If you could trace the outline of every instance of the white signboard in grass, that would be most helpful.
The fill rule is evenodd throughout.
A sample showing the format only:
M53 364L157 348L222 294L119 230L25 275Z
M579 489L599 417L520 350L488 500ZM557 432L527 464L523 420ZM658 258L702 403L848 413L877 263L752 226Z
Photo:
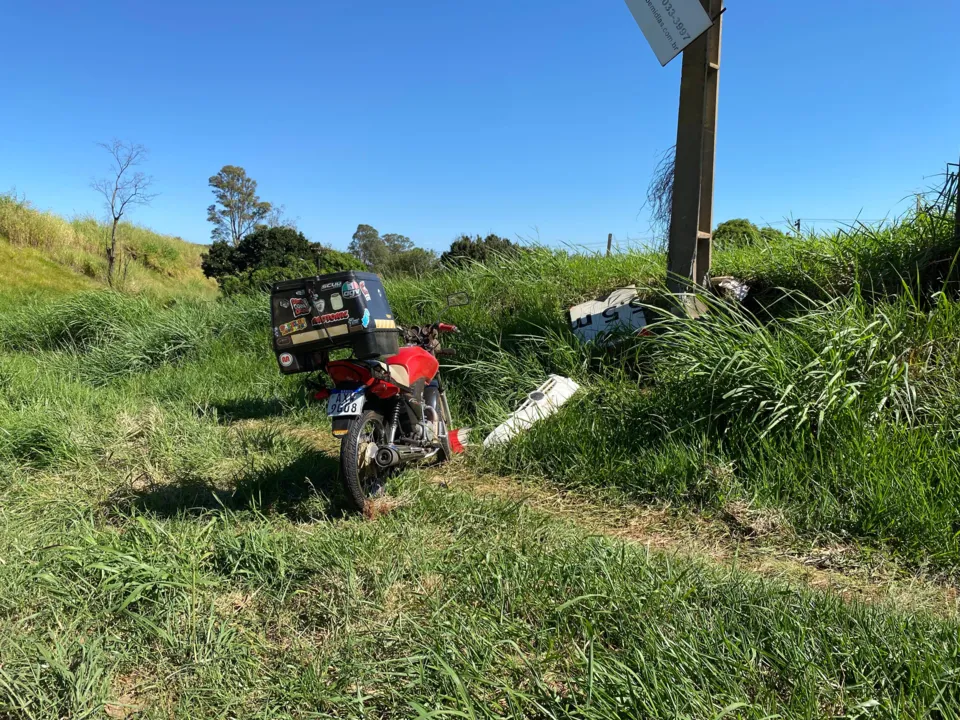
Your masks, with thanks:
M578 391L580 386L571 379L556 375L550 375L546 381L536 390L530 393L522 405L513 413L484 440L483 445L489 446L503 443L527 429L536 422L553 414Z
M608 333L640 331L646 326L646 318L641 301L634 285L617 289L600 299L579 304L569 309L569 319L571 330L582 342L589 343L599 339L604 340Z
M711 26L712 22L699 0L624 0L662 66L666 65L690 43Z

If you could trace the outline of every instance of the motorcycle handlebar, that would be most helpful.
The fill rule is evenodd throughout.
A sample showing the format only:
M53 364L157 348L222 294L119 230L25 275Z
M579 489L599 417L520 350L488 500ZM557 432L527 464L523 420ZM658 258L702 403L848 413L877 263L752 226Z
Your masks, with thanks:
M459 332L456 326L451 324L440 322L437 326L438 332Z

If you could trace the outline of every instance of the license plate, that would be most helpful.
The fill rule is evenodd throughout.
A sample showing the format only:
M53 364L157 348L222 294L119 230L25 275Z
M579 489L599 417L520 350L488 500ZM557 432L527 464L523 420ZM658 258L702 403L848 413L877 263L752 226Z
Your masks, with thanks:
M360 415L364 406L365 396L362 390L342 390L332 392L328 399L328 416L332 417Z

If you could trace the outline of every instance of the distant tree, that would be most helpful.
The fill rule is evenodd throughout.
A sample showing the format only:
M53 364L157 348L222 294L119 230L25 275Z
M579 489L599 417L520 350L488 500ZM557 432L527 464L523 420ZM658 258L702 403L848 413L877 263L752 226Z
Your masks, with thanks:
M209 178L208 183L215 195L215 203L208 207L208 221L214 225L211 235L214 240L224 240L235 246L271 213L273 207L270 202L261 201L256 192L258 183L248 176L242 167L226 165L217 174Z
M738 218L725 221L717 226L713 234L713 244L715 249L722 250L751 246L763 242L768 243L777 242L787 237L782 231L769 227L760 228L747 219Z
M111 219L110 238L106 249L107 265L107 280L110 287L114 285L118 251L117 229L121 219L136 206L149 205L156 195L149 192L152 182L152 178L134 169L146 160L148 152L144 146L114 139L111 143L97 144L111 155L111 164L108 176L92 182L91 187L103 196L105 206Z
M348 252L372 268L383 263L387 252L386 245L375 228L365 224L359 224L348 247Z
M740 218L728 220L717 225L713 233L713 245L715 249L720 250L749 246L757 243L760 239L759 228L749 220Z
M285 227L297 229L297 220L288 217L285 213L285 206L281 205L277 206L273 205L270 210L263 218L260 224L267 227Z
M223 240L214 241L209 252L202 257L201 266L204 274L217 280L225 294L262 290L278 280L364 268L361 262L349 255L310 241L301 232L289 227L272 227L260 226L243 237L235 248Z
M436 265L436 257L434 253L415 246L409 237L395 233L380 235L376 229L366 224L359 224L347 250L371 269L383 275L413 274L419 276Z
M410 238L401 234L391 233L382 235L381 239L387 250L388 254L393 255L397 255L414 249L414 245Z
M474 237L464 234L453 241L449 250L443 253L440 258L440 263L448 268L460 265L467 261L474 261L484 263L497 256L514 255L518 253L519 247L508 239L492 234L482 238L479 234Z
M437 267L437 255L432 251L417 247L412 247L407 250L391 256L387 266L383 272L387 275L411 275L419 278Z

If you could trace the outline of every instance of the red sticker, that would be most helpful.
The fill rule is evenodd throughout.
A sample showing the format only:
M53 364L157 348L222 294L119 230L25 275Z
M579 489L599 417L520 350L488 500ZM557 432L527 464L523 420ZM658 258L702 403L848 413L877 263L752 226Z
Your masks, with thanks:
M314 316L311 323L315 326L345 320L349 318L349 312L345 310L340 311L319 316Z
M290 305L296 318L310 313L310 307L307 301L304 298L292 297L290 299Z

